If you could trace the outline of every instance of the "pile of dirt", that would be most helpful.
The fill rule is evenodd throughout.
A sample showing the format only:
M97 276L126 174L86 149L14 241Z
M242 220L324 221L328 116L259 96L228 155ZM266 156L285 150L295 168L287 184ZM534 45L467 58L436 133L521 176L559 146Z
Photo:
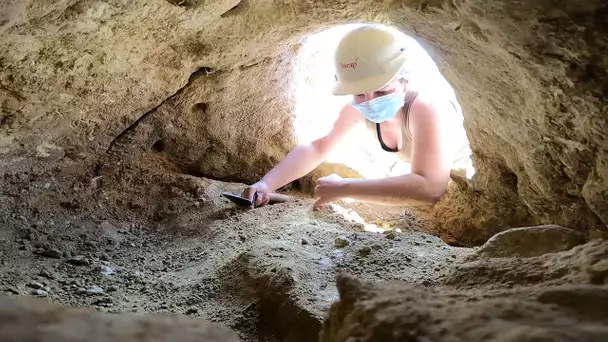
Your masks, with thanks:
M313 199L294 196L291 202L250 210L239 208L221 196L222 192L239 192L245 185L200 178L143 163L139 165L124 161L114 174L102 168L96 181L74 181L67 189L47 175L17 171L3 175L8 187L3 188L0 221L2 235L0 271L0 290L9 295L39 296L54 303L112 313L131 314L160 313L185 315L214 322L233 329L246 341L265 339L308 341L318 335L329 306L339 297L333 279L343 271L377 283L390 279L430 285L437 284L446 274L450 265L469 253L468 249L450 247L436 237L419 232L419 221L396 212L376 213L374 222L383 224L386 233L364 231L366 225L342 215L352 211L347 203L320 211L312 211ZM375 216L369 212L361 215L371 221Z
M9 333L28 334L20 327L37 322L48 322L46 312L68 331L79 321L121 321L125 339L143 323L162 329L180 329L185 323L202 332L215 330L204 322L182 321L184 316L212 323L220 329L231 329L242 341L316 341L339 341L357 337L363 340L399 340L428 337L438 341L485 340L499 336L515 341L527 336L557 339L601 340L606 337L605 314L608 273L608 242L600 239L581 245L580 234L554 225L507 230L477 249L451 247L438 238L418 231L420 222L410 215L375 212L377 219L389 225L384 233L364 231L365 226L342 215L361 206L341 202L342 208L312 211L312 199L294 196L291 202L250 210L239 208L220 196L222 191L237 192L244 184L221 182L163 170L131 167L123 178L104 174L97 186L86 188L87 183L73 183L72 191L56 192L46 177L33 174L26 178L10 175L1 203L0 290L11 297L34 296L63 307L50 307L19 301L2 301L0 312L9 313L16 324ZM63 308L67 306L126 316L133 321ZM543 244L530 244L523 256L517 241L538 241ZM172 316L149 321L144 316L150 313ZM124 204L136 198L138 205ZM372 212L360 215L371 219Z
M608 339L608 241L597 240L567 251L530 258L517 258L481 259L474 262L466 262L453 268L445 282L439 286L429 287L399 282L388 282L380 285L362 281L348 275L341 275L336 279L341 301L332 306L329 318L325 321L321 341L348 341L354 338L358 341L533 341L541 340L560 341L602 341Z

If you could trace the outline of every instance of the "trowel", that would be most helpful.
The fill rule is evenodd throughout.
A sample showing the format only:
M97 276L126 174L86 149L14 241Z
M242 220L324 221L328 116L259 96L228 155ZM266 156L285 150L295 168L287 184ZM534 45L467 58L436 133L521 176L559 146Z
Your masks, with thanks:
M252 206L257 198L257 193L254 194L253 202L246 198L234 194L224 192L226 193L222 193L222 196L228 199L234 203L240 206ZM269 197L269 204L282 203L289 201L290 197L286 195L275 193L268 193Z

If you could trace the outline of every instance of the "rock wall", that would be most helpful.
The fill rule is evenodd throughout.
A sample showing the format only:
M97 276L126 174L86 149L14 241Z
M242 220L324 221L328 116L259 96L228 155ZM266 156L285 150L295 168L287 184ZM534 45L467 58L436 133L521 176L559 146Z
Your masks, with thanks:
M468 38L434 43L445 55L445 63L458 72L453 79L458 89L466 113L465 122L472 145L477 175L473 182L454 191L455 202L448 197L440 206L439 218L454 223L447 229L470 241L481 242L506 224L523 224L528 221L560 224L585 231L592 236L606 233L606 216L600 208L605 205L606 151L608 147L606 125L606 57L607 45L605 23L608 15L606 4L599 1L571 2L536 1L523 3L508 1L488 5L469 1L460 4L460 27L456 26ZM431 40L430 34L425 30L419 30L420 34ZM458 55L453 52L462 50L476 53ZM461 220L457 213L463 213L469 219ZM481 226L484 230L480 235L475 236ZM531 217L524 217L524 207ZM458 48L467 44L469 49ZM503 212L500 216L490 212Z
M429 340L438 341L525 341L540 340L563 341L599 341L608 338L606 315L607 292L605 259L607 251L606 240L594 240L585 245L579 246L567 251L528 258L512 255L506 258L486 258L462 263L450 270L443 286L431 287L394 282L379 285L342 274L337 277L337 286L340 293L340 301L333 304L322 330L321 341L411 341ZM503 252L509 252L508 247Z
M392 23L421 40L457 91L465 112L465 125L471 141L477 173L472 181L453 184L448 195L429 216L436 230L466 244L478 244L505 227L534 223L549 223L574 228L593 236L606 232L607 167L606 70L608 9L602 0L568 1L434 1L413 0L395 1L201 1L88 0L10 1L0 4L0 154L54 158L62 165L81 165L94 178L96 169L108 167L107 153L137 159L161 152L166 165L182 172L247 182L255 181L295 145L291 123L292 100L289 79L300 38L334 24L372 20Z

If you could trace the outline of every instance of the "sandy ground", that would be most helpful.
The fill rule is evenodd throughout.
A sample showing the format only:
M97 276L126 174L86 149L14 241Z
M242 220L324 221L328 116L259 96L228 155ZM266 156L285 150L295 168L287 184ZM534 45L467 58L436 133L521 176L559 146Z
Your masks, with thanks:
M245 185L217 181L182 173L158 157L133 161L112 157L83 175L81 165L43 168L39 163L28 168L27 160L3 170L0 209L0 291L7 295L39 296L54 303L120 314L174 313L214 322L237 332L243 341L316 341L322 331L322 341L345 341L354 336L361 336L361 341L402 341L412 334L440 341L452 341L451 335L473 342L506 335L504 341L520 341L526 334L554 340L600 341L608 335L605 319L608 245L604 239L582 244L577 234L534 234L524 231L496 240L496 244L480 253L477 249L452 247L437 237L421 232L423 222L409 211L342 202L316 212L312 208L313 200L290 191L293 200L252 210L239 208L221 196L222 192L239 193ZM519 242L534 241L525 251L529 257L517 257ZM361 332L358 327L370 325L371 329ZM550 250L552 239L557 249Z
M346 273L374 282L402 280L412 284L436 285L445 275L449 266L469 253L469 249L450 247L438 238L416 231L418 221L412 216L394 208L356 212L360 205L341 202L320 211L312 211L313 199L294 196L291 202L250 210L238 208L220 195L223 191L238 192L244 184L225 183L159 169L154 170L129 166L129 171L103 174L66 186L62 179L46 177L41 171L24 173L23 169L3 175L4 184L1 205L0 290L6 294L43 296L51 302L115 313L179 313L223 324L237 331L243 340L253 341L271 339L311 340L315 338L332 302L339 298L334 279L338 273Z

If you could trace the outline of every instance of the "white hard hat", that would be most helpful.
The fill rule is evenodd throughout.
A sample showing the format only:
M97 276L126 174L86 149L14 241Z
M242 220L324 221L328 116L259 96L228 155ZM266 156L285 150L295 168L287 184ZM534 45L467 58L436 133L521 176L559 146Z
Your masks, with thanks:
M375 91L390 82L403 66L407 59L406 44L407 35L393 28L378 24L369 24L350 31L341 40L338 45L335 56L336 81L332 89L332 94L339 95L357 94Z

